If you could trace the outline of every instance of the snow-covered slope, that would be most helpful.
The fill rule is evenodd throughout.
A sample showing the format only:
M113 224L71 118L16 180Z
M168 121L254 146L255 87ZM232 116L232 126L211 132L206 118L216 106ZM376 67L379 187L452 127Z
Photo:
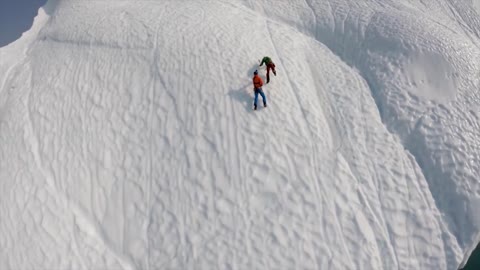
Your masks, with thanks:
M18 41L0 50L0 249L0 268L23 269L304 269L455 269L464 262L480 239L479 132L479 4L474 1L400 1L368 0L146 1L110 1L50 0L37 18L31 31ZM277 76L264 88L270 106L253 113L251 77L260 57L270 55L277 66Z

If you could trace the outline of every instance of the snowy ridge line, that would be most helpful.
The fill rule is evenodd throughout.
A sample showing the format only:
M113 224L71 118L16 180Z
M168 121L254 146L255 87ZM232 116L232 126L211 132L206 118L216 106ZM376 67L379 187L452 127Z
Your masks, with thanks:
M315 174L312 179L314 191L318 203L321 199L327 197L324 191L319 186L318 179L320 175L318 172L318 164L319 164L317 156L317 149L314 141L310 123L304 109L304 104L300 103L300 98L298 93L298 89L292 84L292 81L288 72L285 72L289 86L288 88L292 91L295 98L297 104L298 104L303 116L302 118L309 136L310 148L311 154L313 158L313 166L315 166ZM270 23L278 23L278 22L269 18L265 15L265 10L262 11L265 20L265 24L270 42L275 52L273 56L279 59L279 62L277 62L277 67L286 70L283 65L281 61L282 58L273 39ZM335 219L335 224L338 230L341 230L340 220ZM348 250L346 241L343 236L341 239L344 249ZM349 257L351 261L353 255L347 252L347 253L343 255ZM335 129L330 125L330 133L333 134ZM335 157L336 161L338 157L336 152ZM324 108L322 106L321 110L324 112ZM331 117L331 115L326 115L327 117ZM330 205L327 201L327 205ZM334 173L334 170L331 171Z
M381 114L385 125L385 116L382 112L383 103L379 101L378 96L378 91L373 87L371 81L370 83L368 79L369 75L365 75L365 71L363 70L361 65L356 64L356 62L351 63L350 64L348 60L346 63L360 69L362 75L366 80L372 92L372 95L374 98ZM417 152L412 149L408 144L408 138L403 138L402 143L407 150L413 155L417 164L421 170L425 178L428 179L427 183L432 183L434 179L432 179L426 171L425 167L418 163L419 159L421 159ZM436 108L436 107L428 108L423 112L421 114L417 119L417 124L413 125L416 127L409 133L412 135L416 133L416 130L424 117L431 111L432 111ZM370 19L370 22L365 29L366 37L369 30L372 19ZM436 196L432 196L438 208L438 199ZM338 50L334 47L330 47L334 53ZM343 60L343 53L339 54L337 53ZM390 130L390 124L385 126ZM402 138L401 134L395 133L391 133L393 134L400 135ZM444 219L443 223L447 222ZM361 48L365 48L362 45ZM360 55L357 57L360 58ZM447 249L450 247L446 247ZM476 246L476 244L473 245Z
M371 95L375 102L378 111L381 116L382 122L388 132L393 136L397 136L401 139L399 141L403 146L405 152L413 157L412 161L415 167L420 168L421 178L427 179L427 183L429 186L432 179L428 177L428 173L424 166L419 162L420 155L409 145L408 141L410 136L412 137L422 120L433 108L427 108L425 111L421 112L413 129L409 132L409 136L406 138L395 132L391 130L391 125L387 123L387 119L385 117L384 109L384 105L381 100L379 96L378 91L368 79L369 76L364 74L366 72L362 71L361 66L355 64L351 64L347 61L343 61L348 65L360 70L360 74L366 82L371 92ZM438 206L438 199L432 194L431 189L429 189L430 193L427 196L432 197L437 209L440 210L442 209ZM441 224L448 228L448 222L444 220L442 216ZM391 232L389 230L389 236L391 241L394 241L394 239ZM444 247L446 253L450 247L445 244ZM344 58L341 55L336 53L334 49L331 51L335 53L342 59ZM367 32L370 24L372 20L371 19L365 31ZM448 265L447 259L444 263ZM396 254L397 258L398 263L398 257ZM376 15L374 14L372 18ZM361 58L359 53L359 58ZM449 263L452 265L452 262Z
M42 28L47 24L50 17L45 12L44 8L40 8L34 18L31 29L23 33L17 41L0 48L0 57L2 65L10 65L4 73L0 75L0 78L4 77L0 86L0 95L4 91L8 91L5 87L8 81L11 77L11 72L19 66L24 65L30 48L35 41L39 34ZM13 58L10 58L15 52L21 52L20 59L17 55Z
M370 86L371 91L372 89L372 94L374 93L373 90L372 86ZM377 103L376 101L377 104L382 104L378 102L378 99L376 99ZM380 113L382 111L379 106ZM374 95L372 96L376 97L376 95ZM365 75L363 75L364 77L365 79ZM371 19L370 22L372 21ZM370 82L369 84L371 85ZM423 173L425 174L424 171ZM339 56L341 56L340 54ZM420 118L419 119L420 121Z
M308 35L302 31L298 31L301 33L323 44L327 45L333 53L348 66L359 69L359 74L367 85L372 97L375 101L379 115L382 116L383 121L383 115L382 110L380 106L381 102L378 100L377 96L374 91L371 84L367 79L367 78L358 65L352 64L348 61L345 60L343 56L344 52L340 53L334 48L332 48L323 42L313 35ZM393 238L392 233L388 228L387 224L384 219L381 223L383 227L387 227L387 231L386 231L391 242L394 242L394 236ZM290 25L274 19L270 18L264 13L264 16L267 17L267 21L269 20L282 25L289 28L295 28ZM376 12L370 16L370 19L365 29L365 32L368 32L369 27L372 22L374 17L376 16ZM389 249L394 252L396 259L395 264L399 266L399 260L394 247L390 245ZM386 129L392 135L398 135L395 133L390 131L387 125L383 122L382 122ZM360 47L366 49L364 42L361 43ZM304 119L307 119L306 115L304 113ZM342 143L337 149L340 149L343 142ZM313 11L312 5L309 5L312 10ZM271 40L271 33L269 33L270 38ZM348 15L344 22L348 19ZM302 107L299 101L298 104ZM296 90L292 92L297 93ZM337 160L339 158L335 155ZM380 200L379 196L376 197ZM307 127L309 125L307 121ZM382 211L386 211L383 208ZM361 58L360 54L358 57ZM268 28L269 32L271 30ZM297 100L298 102L298 95Z
M340 149L341 145L342 147L343 141L342 139L342 141L338 147L337 149ZM340 228L338 219L337 221L336 220L338 228ZM338 163L338 155L334 155L336 156L335 161L336 159ZM298 99L298 95L296 95L297 97L298 104L301 105ZM345 248L347 247L346 243L343 244ZM309 127L310 125L307 121L307 126ZM304 118L307 119L305 114L304 113ZM332 127L331 125L331 130L333 130ZM305 112L301 109L303 113ZM329 117L332 117L330 114ZM382 224L385 225L385 222ZM290 80L289 80L290 82L292 81ZM293 92L296 93L296 91ZM314 181L315 183L317 182L315 181ZM302 105L301 107L303 107ZM312 141L311 139L310 141ZM324 195L323 197L325 197ZM287 75L288 77L288 74ZM318 188L317 189L318 191ZM351 258L350 259L351 261ZM398 259L397 260L398 262Z
M389 225L385 218L386 212L384 208L380 206L380 210L383 214L378 217L378 216L374 214L375 212L371 206L365 194L368 192L363 191L362 184L360 184L366 180L360 178L361 174L353 163L350 159L345 157L342 152L340 155L350 170L354 173L353 175L357 183L358 188L359 192L359 197L362 198L364 203L369 210L372 214L374 218L374 222L383 229L381 233L385 238L389 239L388 246L388 252L392 254L394 258L393 264L399 267L400 263L396 250L393 245L395 241L393 234ZM372 94L370 86L363 76L359 72L360 82L358 83L364 83ZM380 194L380 189L377 187L377 191L375 195L376 199L381 203L382 201ZM344 139L345 134L347 133L346 129L343 129L342 141L338 148L340 149L343 145ZM335 161L338 165L338 155L335 155ZM335 120L335 124L338 130L338 120ZM377 106L376 110L381 116L380 111ZM346 66L350 66L346 62L342 60ZM331 115L329 116L333 119L337 119ZM371 96L375 103L376 101L373 96ZM377 181L375 184L378 187L379 184ZM356 86L360 89L360 84Z
M18 67L22 65L22 64L18 63L20 64L13 65L9 68L8 69L5 74L2 83L0 90L0 95L2 95L9 96L4 93L4 91L10 91L4 86L7 86L7 83L10 78L11 73ZM3 105L5 104L0 104L1 107L5 106ZM5 102L7 101L6 99Z
M319 176L317 167L319 163L318 161L316 148L312 133L311 126L303 108L304 107L299 98L298 92L293 85L290 77L288 72L286 72L287 80L289 83L289 87L293 93L296 101L299 106L303 116L303 121L307 127L310 144L310 150L312 154L315 168L315 174L312 179L314 190L317 202L321 202L321 198L326 198L325 194L319 186L318 180L317 180ZM263 10L265 21L265 26L267 30L269 39L275 53L274 56L280 60L280 62L277 62L277 66L282 69L283 65L280 59L282 59L275 43L272 36L272 32L269 23L269 18L265 15L265 11ZM338 229L340 229L339 222L337 219L336 222ZM343 243L345 250L347 250L347 246L344 241ZM347 252L346 256L350 257L351 255ZM330 131L332 134L332 127L330 127ZM325 109L321 108L322 112ZM286 70L284 67L282 70ZM342 237L342 242L344 240Z
M372 94L372 87L370 87L370 90ZM370 22L369 25L372 21L372 19L370 19ZM374 15L376 14L372 15L372 16L376 16ZM390 233L390 235L391 235L391 234Z

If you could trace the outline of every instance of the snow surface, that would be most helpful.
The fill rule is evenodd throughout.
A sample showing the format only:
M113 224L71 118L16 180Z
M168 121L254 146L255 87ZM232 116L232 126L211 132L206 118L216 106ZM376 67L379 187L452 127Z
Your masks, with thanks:
M479 119L480 27L480 1L430 0L417 1L361 0L282 0L124 1L51 0L40 10L32 28L17 41L0 50L0 269L455 269L464 263L480 239L480 130ZM270 55L277 66L277 75L265 88L269 107L253 113L251 76L262 56Z

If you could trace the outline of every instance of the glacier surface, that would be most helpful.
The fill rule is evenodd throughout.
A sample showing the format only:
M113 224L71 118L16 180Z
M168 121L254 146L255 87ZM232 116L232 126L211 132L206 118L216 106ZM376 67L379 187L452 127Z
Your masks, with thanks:
M480 240L480 93L480 1L430 0L316 0L174 0L117 1L107 0L50 0L40 10L31 29L15 42L0 50L0 268L17 269L456 269L462 265ZM252 72L258 68L258 58L269 55L277 65L277 75L264 87L270 107L252 112Z

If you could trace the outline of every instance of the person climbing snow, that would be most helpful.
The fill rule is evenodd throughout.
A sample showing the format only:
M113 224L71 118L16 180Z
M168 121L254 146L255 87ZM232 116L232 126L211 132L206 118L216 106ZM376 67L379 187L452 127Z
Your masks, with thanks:
M266 83L268 84L270 80L270 76L269 75L271 69L273 73L276 76L275 64L273 62L270 57L266 56L265 56L262 60L259 66L261 67L264 63L266 64L267 74L266 73L267 82Z
M266 98L266 97L262 89L263 83L263 81L259 75L258 77L258 70L255 70L254 73L253 79L252 79L254 87L254 110L257 110L258 95L260 94L262 96L264 107L267 107Z

